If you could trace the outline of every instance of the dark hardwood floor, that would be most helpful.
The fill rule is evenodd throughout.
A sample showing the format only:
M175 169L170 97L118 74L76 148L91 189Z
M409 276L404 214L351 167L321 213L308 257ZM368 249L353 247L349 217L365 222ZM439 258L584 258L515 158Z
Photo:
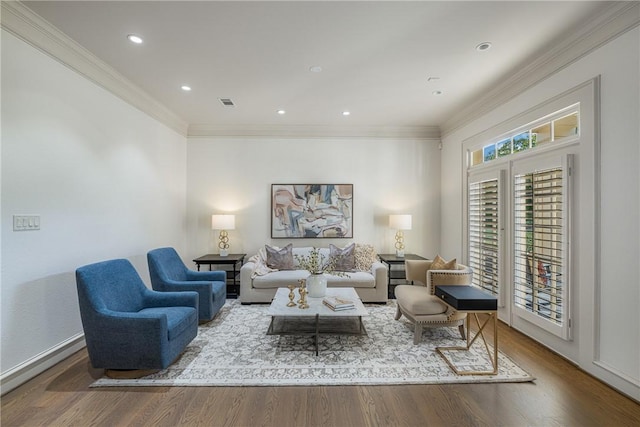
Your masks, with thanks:
M89 388L90 384L102 373L91 368L84 349L54 367L2 397L1 410L2 427L18 426L351 426L640 426L640 405L578 369L562 358L509 327L500 324L500 349L538 379L532 383L504 384L290 387L191 387Z

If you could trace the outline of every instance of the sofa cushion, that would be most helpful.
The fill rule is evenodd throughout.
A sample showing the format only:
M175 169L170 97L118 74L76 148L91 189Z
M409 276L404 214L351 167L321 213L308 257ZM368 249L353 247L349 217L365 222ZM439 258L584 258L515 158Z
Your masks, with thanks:
M308 278L309 274L306 270L286 270L282 271L275 271L263 276L258 276L253 279L253 287L259 289L269 289L281 287L286 287L290 285L299 286L299 280Z
M330 260L335 260L335 271L347 272L351 272L355 270L355 256L354 252L355 248L355 243L353 243L341 249L332 244L329 245L330 255Z
M286 287L290 285L299 286L299 280L308 278L309 274L306 270L289 270L287 271L276 271L263 276L257 276L253 279L252 284L253 288L260 289L271 289L281 287ZM375 279L372 274L365 272L352 272L343 277L326 274L327 286L332 287L375 288Z
M294 260L292 250L293 246L291 243L282 248L272 247L268 245L265 245L267 255L267 259L266 263L269 268L280 270L294 270Z
M356 244L354 251L355 270L360 271L371 271L372 264L377 261L376 252L373 245L367 244Z
M431 270L455 270L457 267L457 261L455 258L447 262L439 255L437 255L432 262L429 268Z
M344 277L327 274L327 287L342 287L365 288L375 288L375 278L370 272L347 272Z

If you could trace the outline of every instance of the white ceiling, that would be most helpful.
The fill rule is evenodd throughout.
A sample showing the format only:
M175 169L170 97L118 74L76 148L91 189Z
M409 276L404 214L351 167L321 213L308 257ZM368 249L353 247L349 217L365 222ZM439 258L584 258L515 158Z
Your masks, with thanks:
M25 5L111 66L189 124L236 127L247 126L377 126L409 127L439 126L458 110L539 56L590 17L597 15L606 2L582 1L485 2L481 1L346 2L332 1L317 2L123 1L24 1ZM143 45L133 45L125 37L131 33L144 37ZM224 108L217 98L231 98L237 105L232 108ZM475 51L476 44L489 41L493 48L483 52ZM321 66L323 71L317 74L310 71L311 66ZM191 93L180 90L182 84L192 86ZM352 113L347 118L340 113L345 109ZM275 114L278 109L287 110L285 115Z

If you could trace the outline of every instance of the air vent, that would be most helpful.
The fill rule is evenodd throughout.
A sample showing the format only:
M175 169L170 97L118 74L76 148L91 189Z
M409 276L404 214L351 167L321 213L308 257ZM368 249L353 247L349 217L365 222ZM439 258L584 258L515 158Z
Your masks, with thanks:
M219 101L226 107L234 107L235 105L233 101L229 98L219 98Z

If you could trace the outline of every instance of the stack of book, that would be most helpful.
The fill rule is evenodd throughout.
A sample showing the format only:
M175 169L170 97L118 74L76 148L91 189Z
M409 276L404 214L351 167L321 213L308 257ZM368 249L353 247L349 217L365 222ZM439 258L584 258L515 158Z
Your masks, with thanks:
M334 296L327 296L323 298L323 303L330 308L335 311L347 310L355 308L354 301Z

